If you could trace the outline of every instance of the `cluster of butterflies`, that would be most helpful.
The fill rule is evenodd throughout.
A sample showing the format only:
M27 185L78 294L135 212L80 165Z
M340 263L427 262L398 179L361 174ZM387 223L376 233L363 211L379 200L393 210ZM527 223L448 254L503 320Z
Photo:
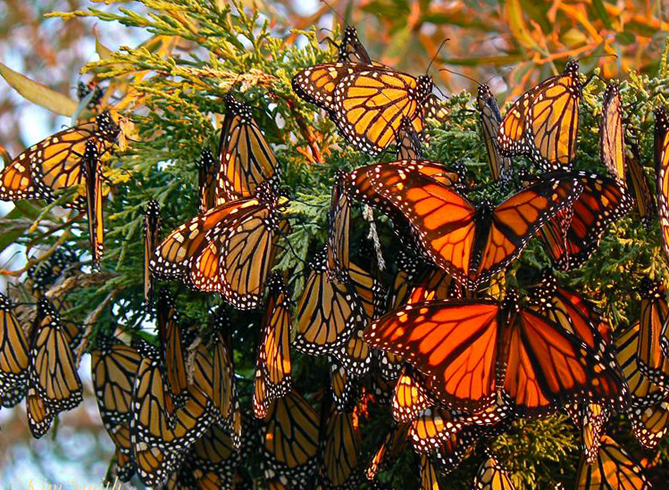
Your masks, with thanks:
M265 309L251 397L254 419L242 415L242 389L235 374L230 323L222 306L203 329L181 320L171 295L162 288L155 305L159 345L126 333L96 334L92 351L93 382L102 420L116 447L116 475L126 482L136 473L149 486L174 489L247 488L241 469L249 454L260 452L267 487L275 490L304 488L355 489L366 478L372 488L384 488L379 476L410 445L418 456L422 489L439 489L437 474L453 470L475 447L485 453L473 489L513 490L509 473L491 452L488 444L518 418L540 418L565 410L582 430L583 455L575 486L580 489L650 489L641 467L602 429L614 413L626 414L641 445L654 449L669 428L669 307L665 286L646 278L639 288L642 299L639 323L617 335L588 298L561 285L549 272L523 296L504 285L504 274L533 237L540 236L557 270L578 269L596 249L608 226L628 213L635 203L644 222L650 226L657 211L636 147L626 152L622 99L615 83L605 90L601 128L601 156L610 176L570 170L575 156L582 85L576 60L568 63L563 73L545 80L514 103L503 118L489 87L481 85L476 101L492 176L504 186L518 177L521 189L499 204L469 201L470 185L462 169L423 159L421 135L428 119L443 117L430 76L413 77L371 60L352 28L346 29L337 61L305 68L292 79L296 95L324 110L351 146L375 156L395 145L399 159L335 174L326 244L311 261L303 291L294 305L284 275L273 271L280 245L291 230L285 211L289 204L276 159L248 105L231 95L225 97L226 113L217 157L205 149L199 163L199 214L161 238L160 206L152 200L145 208L145 299L152 305L155 279L178 280L197 291L219 293L234 310ZM33 325L22 325L9 299L0 297L0 398L4 406L16 405L25 395L30 429L37 438L47 433L56 414L79 405L83 396L77 369L82 332L69 328L46 298L40 299ZM101 159L115 145L121 130L106 111L95 120L58 133L21 153L0 175L0 199L55 199L59 190L77 188L72 207L87 210L94 263L99 263L103 250ZM350 247L354 200L387 216L403 250L393 265L395 276L387 294L372 259L356 265ZM669 249L669 122L664 110L656 111L655 149L660 223L667 253ZM331 376L320 395L305 398L293 387L291 347L305 355L327 357ZM391 407L392 427L367 465L361 451L361 434L373 403ZM513 157L524 156L539 167L535 175L514 175Z

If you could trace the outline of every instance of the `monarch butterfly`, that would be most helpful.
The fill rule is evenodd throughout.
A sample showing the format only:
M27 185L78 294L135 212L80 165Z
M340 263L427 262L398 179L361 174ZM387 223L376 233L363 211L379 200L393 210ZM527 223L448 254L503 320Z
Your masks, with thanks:
M234 365L230 343L229 332L231 327L229 318L224 309L220 307L213 319L214 350L213 365L213 392L214 406L217 411L217 417L224 422L224 425L229 427L234 424L235 408L237 397L234 375Z
M402 423L409 422L416 419L423 411L437 404L426 388L420 375L410 368L405 366L395 386L392 402L392 413L393 417L397 422Z
M215 194L216 206L232 200L249 198L254 196L257 188L262 182L278 180L278 168L274 153L266 141L258 125L253 117L250 106L228 94L225 98L226 109L225 120L219 146L219 167L217 172L216 189Z
M115 445L116 449L117 472L119 477L122 481L129 481L135 471L135 466L130 439L130 415L132 408L132 391L137 371L142 358L135 348L124 344L117 339L103 334L98 334L96 348L92 351L91 372L98 406L104 426Z
M181 453L193 445L206 431L213 422L213 416L210 402L205 393L194 385L189 386L189 397L183 408L174 411L174 426L170 426L167 416L170 398L162 378L162 371L156 349L145 347L139 350L143 357L138 369L133 389L133 407L130 424L131 441L139 475L147 485L159 486L176 467Z
M346 173L340 170L336 175L332 193L330 210L329 215L329 226L327 246L327 266L329 277L345 281L348 269L350 268L349 246L350 224L350 204L348 196L344 190L344 181L346 177Z
M511 169L511 159L500 154L497 137L502 119L498 103L487 84L479 84L476 101L482 132L483 139L486 147L488 164L494 180L498 181L508 173Z
M265 478L269 480L280 475L285 479L287 488L296 488L305 487L310 478L316 473L318 456L319 426L319 416L303 397L293 390L284 397L276 400L271 404L261 430L261 438L264 456L262 463Z
M623 120L622 101L618 84L613 83L609 83L606 88L602 108L602 120L600 126L600 149L602 161L612 175L620 184L625 185L625 170L626 163L625 158L624 135L625 130Z
M487 457L479 467L473 486L473 490L515 490L515 487L507 471L498 461L494 456L487 454Z
M26 281L26 285L30 287L36 296L40 297L45 293L47 289L58 281L67 267L78 260L78 258L75 253L65 248L58 248L51 256L47 262L41 262L40 264L30 267L27 272L28 279Z
M94 81L92 79L87 85L80 81L77 85L77 98L81 101L88 98L86 106L89 109L94 110L100 105L105 94L104 89Z
M320 64L300 71L292 80L293 89L298 96L326 110L335 124L348 141L358 149L373 154L378 154L393 141L403 117L408 118L418 134L424 129L426 111L435 103L432 96L433 82L431 76L423 75L417 78L382 65L362 63L348 55L342 55L340 49L340 58L347 57L345 62ZM345 44L344 51L349 50L350 44Z
M420 139L409 119L405 117L403 117L398 130L397 139L397 156L398 160L422 160L423 157Z
M559 269L566 270L580 267L592 254L598 247L601 237L608 226L619 219L631 210L632 202L629 196L616 180L584 172L578 172L571 175L577 178L583 189L578 197L569 208L560 212L543 227L541 231L542 238L548 246L548 252Z
M409 220L426 252L438 266L451 274L460 283L471 291L504 268L519 255L529 240L538 230L562 208L574 202L582 188L581 184L569 174L557 173L546 176L531 186L512 196L496 208L488 201L476 206L454 190L419 172L413 167L388 165L385 171L368 175L372 186L383 198L389 200Z
M98 148L94 140L90 139L86 141L82 162L86 188L86 205L89 233L91 244L93 263L96 267L100 265L100 261L104 251L104 229L103 206L102 179L102 168Z
M328 360L330 367L330 384L332 396L334 404L338 411L344 411L351 410L358 394L358 385L357 380L350 376L346 369L335 358L329 357Z
M175 409L182 407L188 398L188 378L186 370L185 347L175 303L173 298L168 289L163 288L160 292L156 310L158 335L161 348L161 360L165 375L168 388L174 402Z
M319 472L320 480L325 488L345 488L350 489L359 488L361 477L360 457L361 441L357 420L358 414L354 411L338 412L332 403L328 412L321 443L319 463Z
M98 145L98 150L108 150L117 140L121 131L108 112L104 112L97 116L95 122L85 123L59 132L30 147L14 159L0 174L0 200L44 199L50 202L55 200L55 192L71 187L84 186L83 159L86 143L91 141ZM83 210L86 206L84 197L79 197L73 202L65 205Z
M651 406L661 402L665 396L664 390L654 383L649 380L643 373L639 367L638 360L638 350L640 325L637 323L627 329L615 340L616 352L616 356L624 377L629 387L629 404L630 408L643 408Z
M542 282L537 286L530 288L531 294L529 300L531 307L535 307L551 320L560 325L566 330L575 335L601 358L610 364L617 366L611 342L612 338L611 327L600 315L595 305L575 292L563 286L559 286L555 277L545 273Z
M605 490L609 489L624 490L650 490L651 486L638 465L632 461L625 450L609 436L603 434L599 454L594 464L588 464L584 458L581 460L577 474L577 480L576 489L581 490Z
M420 455L420 474L421 490L440 490L440 488L435 467L428 455Z
M258 351L256 366L256 383L253 401L254 413L257 418L264 418L269 405L273 400L283 397L290 391L292 384L292 367L289 343L292 322L291 305L284 282L279 275L274 275L269 282L269 299L265 316L263 322L263 336Z
M368 480L374 480L379 471L391 465L399 456L406 445L409 427L408 424L402 424L390 430L384 439L383 443L379 447L374 454L367 468L365 473Z
M639 335L637 357L639 368L644 375L664 389L669 389L669 359L664 355L662 345L667 346L667 331L663 328L669 318L669 305L667 301L667 290L663 284L644 277L639 285L639 293L641 297L641 306L639 326Z
M327 274L327 259L325 251L320 251L310 264L311 270L306 282L304 290L298 303L297 313L296 336L293 341L294 347L301 352L312 355L334 354L346 345L352 333L357 330L357 326L364 325L365 312L348 281L329 280Z
M25 391L25 386L28 380L30 360L29 355L29 344L28 339L14 312L12 302L4 295L0 293L0 403L6 407L13 406L16 399L15 391Z
M657 184L657 203L664 246L665 254L669 257L669 173L667 170L669 167L669 116L664 108L660 108L655 111L655 120L654 149Z
M410 292L410 296L406 304L420 303L424 301L431 300L461 299L462 293L456 282L450 274L443 270L438 268L431 267L426 269L422 275L416 282Z
M581 430L581 436L583 452L588 463L593 463L597 457L600 445L600 439L603 429L611 414L610 410L598 403L579 402L565 407L567 412L575 423Z
M356 28L352 26L347 26L344 32L343 40L338 47L338 61L342 63L347 63L360 64L380 67L384 66L379 63L372 60L363 44L361 42L358 36Z
M550 413L573 399L586 399L602 402L620 403L626 394L625 386L617 369L600 361L596 353L571 333L543 315L518 305L515 291L509 290L503 303L492 300L432 301L406 306L381 318L366 329L365 340L372 346L398 354L425 376L426 385L435 397L452 409L474 412L490 406L499 395L511 404L518 415L537 416Z
M626 154L626 164L628 171L628 177L632 184L632 191L634 195L637 209L642 221L644 227L649 228L653 220L657 213L656 203L653 195L650 190L649 182L644 167L641 163L641 154L638 145L631 143L631 154Z
M276 189L270 183L261 183L255 197L220 205L188 221L170 233L157 248L149 266L155 275L165 278L178 278L198 290L221 292L231 305L239 309L254 309L261 303L266 280L273 265L279 235L287 232L288 222L278 216L279 209L287 205L287 199L279 196Z
M356 169L350 173L346 183L346 191L353 198L378 209L388 217L395 233L404 245L418 254L424 253L418 241L415 230L410 226L406 224L404 216L389 200L380 195L372 185L369 177L373 174L383 174L394 171L394 167L406 167L412 170L436 179L446 185L459 185L463 180L461 169L455 167L449 168L438 162L424 161L415 161L411 160L377 164Z
M213 424L203 436L195 442L185 457L179 472L179 480L187 482L193 482L195 488L212 490L226 487L232 480L235 470L241 461L239 453L233 448L230 436L220 425Z
M360 41L356 29L350 26L345 29L343 39L338 48L338 63L328 63L309 68L300 72L293 78L292 85L294 91L304 100L330 111L332 110L334 100L333 95L336 86L344 76L358 70L363 70L373 67L380 69L387 69L384 65L373 61Z
M160 207L156 201L151 200L147 204L144 213L144 295L147 305L151 302L153 293L154 281L150 267L150 262L154 252L159 243L161 226Z
M204 214L210 209L216 206L216 192L217 166L210 148L204 148L201 153L200 158L197 163L198 173L199 207L199 214Z
M544 81L524 94L510 107L501 123L498 135L498 141L501 154L508 157L519 155L526 155L544 171L568 169L575 156L578 131L579 105L582 97L582 87L579 76L579 62L570 59L561 75L552 77Z
M53 419L59 412L73 409L81 403L83 390L66 330L62 325L60 317L52 305L45 298L38 301L33 337L30 349L29 388L26 403L29 426L35 438L40 438L47 432Z
M430 407L423 411L418 417L411 421L410 425L409 436L415 451L421 454L426 454L434 452L440 448L443 444L451 439L451 436L459 432L464 426L451 411L434 407Z

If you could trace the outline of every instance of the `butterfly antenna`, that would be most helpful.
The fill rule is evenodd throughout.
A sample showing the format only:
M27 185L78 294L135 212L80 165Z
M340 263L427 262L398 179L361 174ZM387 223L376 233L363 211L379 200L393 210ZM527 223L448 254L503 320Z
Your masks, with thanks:
M452 74L465 78L475 83L479 86L482 86L481 82L473 78L462 73L457 72L448 68L442 68L438 71L445 71Z
M343 25L347 24L346 20L329 2L325 0L319 0L328 7L331 12L335 15L341 20Z
M435 53L427 67L426 74L428 74L431 67L441 50L446 43L446 42L450 41L450 38L445 38L441 43L438 49Z
M575 59L580 62L581 61L585 59L594 58L614 57L618 60L618 55L613 53L608 53L604 54L592 55L588 55L581 57Z

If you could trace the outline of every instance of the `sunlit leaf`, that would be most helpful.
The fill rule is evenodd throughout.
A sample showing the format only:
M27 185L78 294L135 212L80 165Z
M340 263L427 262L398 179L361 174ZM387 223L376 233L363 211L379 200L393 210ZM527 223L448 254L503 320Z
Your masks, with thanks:
M94 30L95 37L96 51L101 60L105 60L111 58L113 51L101 43L99 37L97 29Z
M57 114L67 116L71 116L76 110L77 106L77 102L64 95L49 88L45 85L34 81L0 63L0 74L7 82L13 88L26 99Z

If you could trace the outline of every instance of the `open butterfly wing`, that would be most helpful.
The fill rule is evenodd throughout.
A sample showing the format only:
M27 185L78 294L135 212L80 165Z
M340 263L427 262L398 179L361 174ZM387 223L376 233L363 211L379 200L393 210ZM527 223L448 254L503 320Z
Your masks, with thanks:
M422 107L432 88L432 79L415 78L405 73L377 69L355 72L342 78L336 86L334 94L334 106L331 114L337 127L351 143L359 149L377 155L389 144L394 141L403 117L408 118L417 133L421 133L423 129Z
M589 349L584 346L579 339L545 317L529 309L521 308L519 313L515 316L514 325L510 327L505 364L504 388L519 415L539 416L548 414L572 400L587 399L615 403L621 405L626 392L617 368L606 365Z
M426 385L438 399L452 408L471 412L484 408L494 401L496 386L495 372L498 343L498 314L500 310L497 303L490 301L466 301L458 301L421 303L408 306L385 316L370 326L365 332L364 339L373 347L389 351L400 356L423 374Z
M562 209L572 203L580 193L581 186L574 178L564 175L557 174L557 176L547 176L537 183L517 193L495 208L493 212L492 226L488 233L488 238L482 251L482 257L476 270L471 269L469 273L469 283L478 284L486 281L494 274L503 269L521 253L527 243L546 222Z

